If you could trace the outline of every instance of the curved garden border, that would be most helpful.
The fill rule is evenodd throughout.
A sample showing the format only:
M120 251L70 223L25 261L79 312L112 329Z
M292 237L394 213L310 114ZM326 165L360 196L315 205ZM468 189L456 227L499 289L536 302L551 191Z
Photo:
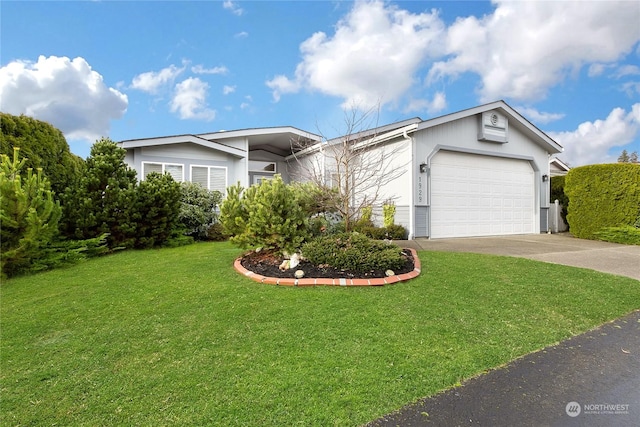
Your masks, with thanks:
M248 270L241 265L241 258L237 258L234 263L234 268L240 273L253 280L261 283L282 286L314 286L318 285L333 286L381 286L409 280L418 276L421 272L421 264L416 251L410 248L414 261L414 270L408 273L381 278L361 279L333 278L304 278L300 279L267 277L260 275Z

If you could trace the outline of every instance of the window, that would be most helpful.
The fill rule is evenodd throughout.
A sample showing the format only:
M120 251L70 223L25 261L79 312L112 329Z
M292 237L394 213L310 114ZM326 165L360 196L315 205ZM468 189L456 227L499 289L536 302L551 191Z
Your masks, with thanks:
M192 166L191 171L191 182L197 183L210 190L220 191L222 194L226 194L227 180L227 169L223 167L203 166Z
M249 163L249 170L253 172L276 172L276 162L254 161L250 160Z
M160 174L169 173L176 182L183 182L183 165L179 164L152 163L147 162L143 162L142 164L143 174L142 172L143 180L149 174L155 172Z

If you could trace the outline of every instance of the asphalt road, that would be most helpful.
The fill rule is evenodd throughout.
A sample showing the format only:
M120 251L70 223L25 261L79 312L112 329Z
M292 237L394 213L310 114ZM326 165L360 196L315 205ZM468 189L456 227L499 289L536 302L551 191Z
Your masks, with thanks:
M369 423L368 427L467 426L572 426L599 427L640 426L640 310L593 330L516 360L505 366L474 378L455 388L407 406L396 412ZM573 238L569 233L553 235L520 235L512 236L403 241L398 244L420 250L482 253L520 257L590 269L640 279L640 247Z
M504 367L467 381L461 386L418 402L370 423L368 427L467 426L568 426L599 427L640 426L640 310L629 315L556 345L516 360Z

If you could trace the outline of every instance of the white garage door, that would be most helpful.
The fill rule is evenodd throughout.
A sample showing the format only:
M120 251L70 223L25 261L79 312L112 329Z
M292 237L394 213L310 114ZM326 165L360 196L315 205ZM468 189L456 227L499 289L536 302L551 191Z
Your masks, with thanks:
M431 164L431 238L482 236L535 233L534 173L528 161L487 156L441 151L433 157Z

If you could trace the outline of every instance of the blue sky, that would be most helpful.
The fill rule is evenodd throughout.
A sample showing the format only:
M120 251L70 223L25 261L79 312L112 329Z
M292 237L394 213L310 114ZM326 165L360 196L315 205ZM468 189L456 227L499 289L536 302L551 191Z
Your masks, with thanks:
M86 158L93 142L102 136L117 140L271 126L292 126L333 137L343 129L344 108L380 106L379 125L418 116L424 120L502 98L566 148L559 158L574 166L615 161L622 150L640 151L640 1L545 2L465 1L458 2L306 1L0 1L0 110L13 114L24 114L46 121L63 130L73 152Z

